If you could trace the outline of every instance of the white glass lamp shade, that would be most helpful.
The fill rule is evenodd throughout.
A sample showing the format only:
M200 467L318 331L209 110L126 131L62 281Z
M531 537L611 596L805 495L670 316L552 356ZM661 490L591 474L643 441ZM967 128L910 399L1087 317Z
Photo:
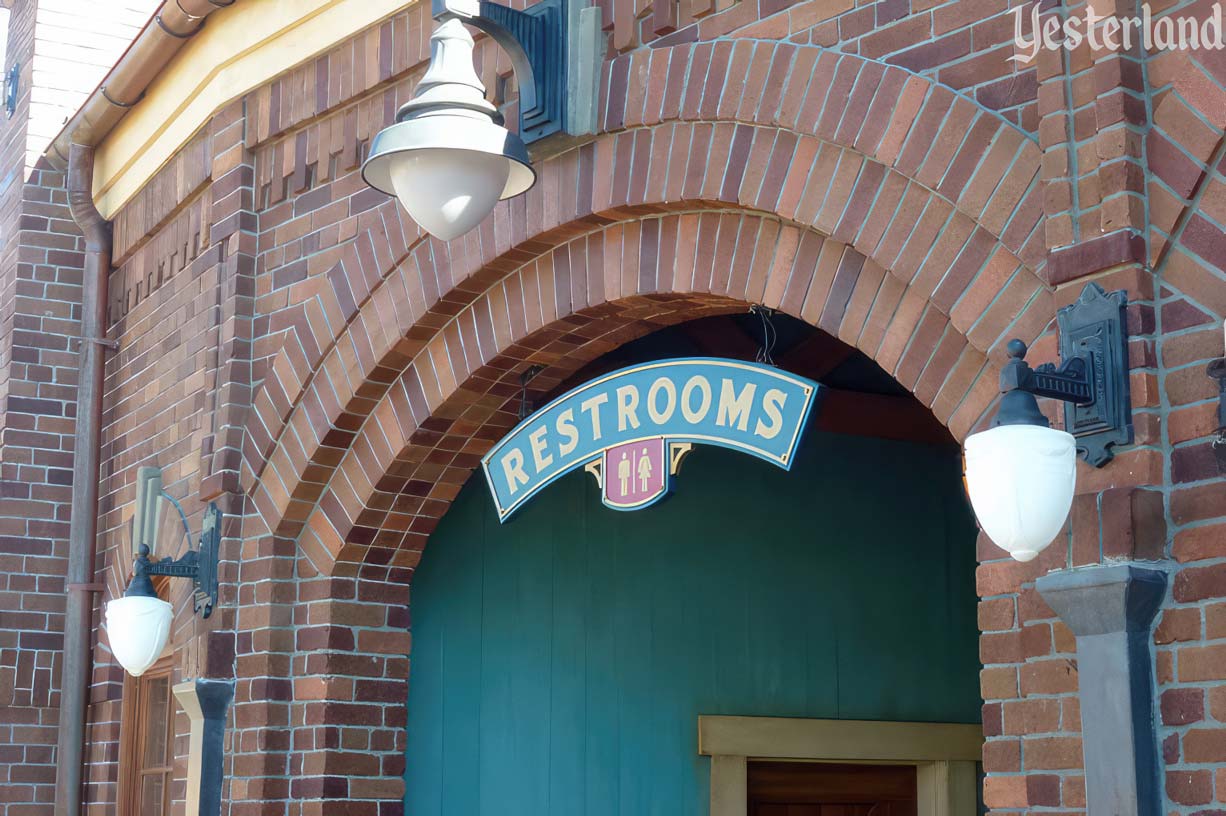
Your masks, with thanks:
M107 603L105 612L107 633L112 653L125 670L133 676L140 676L154 664L164 651L168 638L173 614L172 605L156 597L140 596L130 596L115 599Z
M507 185L511 161L501 155L438 147L400 153L391 159L389 173L396 196L414 220L429 233L442 240L449 241L466 233L477 226L490 215Z
M1046 427L1019 424L1000 426L968 437L965 443L966 482L972 506L982 528L995 544L1019 561L1029 561L1050 544L1063 527L1071 508L1076 479L1076 453L1074 437L1066 432Z
M446 242L462 236L488 217L499 200L516 196L532 187L536 179L523 139L502 126L502 118L495 107L484 98L485 89L473 66L473 40L458 17L451 17L439 23L431 38L431 62L412 99L399 109L395 123L376 133L361 173L368 184L389 195L395 195L414 220L430 234Z

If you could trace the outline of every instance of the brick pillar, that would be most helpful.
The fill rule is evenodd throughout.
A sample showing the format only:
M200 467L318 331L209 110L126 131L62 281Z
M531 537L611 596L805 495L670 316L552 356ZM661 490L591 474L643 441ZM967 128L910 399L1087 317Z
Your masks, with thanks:
M1194 289L1180 293L1167 290L1159 308L1162 331L1157 350L1159 378L1167 407L1163 425L1164 441L1169 451L1168 511L1171 525L1170 548L1172 586L1154 634L1160 746L1165 767L1164 786L1172 814L1212 813L1226 796L1226 651L1221 639L1226 637L1226 501L1226 481L1218 471L1211 445L1217 422L1216 382L1206 375L1207 361L1222 355L1222 319L1203 310L1203 293Z
M8 803L49 802L55 775L53 749L56 738L63 639L63 618L77 373L82 245L68 212L62 174L37 167L20 189L20 225L11 240L21 248L5 252L0 275L0 339L0 400L0 630L0 756L0 814Z
M213 177L210 193L212 197L212 224L209 237L220 249L221 270L215 323L217 338L214 361L216 375L212 396L210 424L202 444L202 473L201 500L210 500L224 493L240 494L239 475L243 428L251 401L252 382L251 361L254 314L256 257L258 250L258 216L255 210L254 158L245 144L246 115L243 102L229 106L212 119Z
M1033 585L1038 577L1067 565L1067 540L1063 536L1031 562L1019 563L1007 557L980 533L977 584L980 597L979 614L984 736L985 802L993 814L1024 814L1035 808L1083 809L1085 803L1076 651L1074 635L1041 598Z
M309 576L309 562L300 558L299 602L293 613L299 644L293 659L293 701L289 708L294 741L289 764L295 778L290 793L301 805L302 813L323 816L402 816L403 806L408 684L408 569L375 570L377 578Z
M284 538L247 535L242 544L241 560L238 566L237 607L234 611L234 662L235 690L228 736L223 801L229 801L229 816L257 816L286 813L290 796L289 755L294 737L290 725L290 701L296 696L290 668L295 646L300 641L312 642L310 634L294 630L293 610L300 593L295 567L295 542Z
M37 816L52 810L61 662L66 559L76 392L83 243L68 211L63 175L40 158L51 137L129 43L156 4L154 0L129 0L108 4L76 0L18 0L12 3L3 71L20 63L18 110L0 126L0 816ZM91 49L64 49L61 44L80 31L90 31ZM100 15L108 21L105 32L97 29Z
M1163 397L1164 367L1161 348L1165 340L1159 307L1168 296L1147 266L1144 147L1149 111L1144 95L1142 55L1119 50L1094 53L1085 45L1078 51L1045 56L1064 60L1065 75L1045 78L1040 93L1040 105L1050 102L1056 82L1069 104L1066 139L1084 142L1075 150L1052 131L1040 133L1045 148L1044 171L1048 184L1048 218L1061 223L1048 231L1049 255L1044 275L1056 289L1056 303L1063 306L1077 297L1088 277L1108 289L1126 289L1129 299L1127 314L1134 445L1118 451L1115 460L1099 470L1079 464L1078 483L1066 539L1067 565L1076 569L1108 564L1152 570L1169 556L1167 464L1170 393ZM1076 749L1083 772L1071 797L1067 788L1053 805L1111 809L1112 796L1122 796L1142 813L1160 812L1160 794L1152 791L1154 767L1162 755L1149 731L1134 738L1137 763L1134 793L1127 793L1128 781L1103 773L1104 744L1120 740L1119 735L1105 734L1096 707L1085 702L1103 695L1102 672L1078 659L1080 650L1069 650L1074 677L1080 673L1076 729L1085 731L1085 743ZM1163 683L1164 657L1160 652L1148 661L1149 618L1141 630L1128 635L1134 663L1131 692L1148 696L1133 703L1144 718L1159 707L1152 699L1155 678ZM1053 168L1066 170L1073 195L1068 211L1052 209L1064 194L1063 179L1047 175ZM1137 11L1124 2L1103 11L1130 16ZM1154 599L1158 606L1170 607L1169 597ZM1083 3L1067 13L1085 16ZM1039 805L1030 789L1030 806Z
M1134 41L1129 49L1117 33L1113 47L1092 48L1087 38L1074 50L1040 50L1038 59L1040 127L1045 191L1046 234L1049 253L1046 276L1053 286L1115 266L1144 263L1147 227L1144 158L1144 144L1149 118L1141 43ZM1087 30L1087 11L1101 18L1109 15L1132 16L1138 11L1136 0L1077 0L1057 5L1041 17L1079 18L1081 31ZM1101 38L1101 22L1095 28Z
M263 537L245 544L237 640L237 674L227 798L233 816L275 813L291 816L402 816L408 665L408 570L375 569L376 578L319 575L288 538Z
M217 113L210 122L212 180L205 194L211 201L209 235L211 257L216 265L216 300L209 319L211 341L208 358L211 380L206 399L200 448L200 503L216 502L228 519L219 555L219 607L192 648L203 653L198 663L206 681L234 682L234 677L246 678L233 686L235 706L219 739L226 751L221 767L221 801L255 798L242 779L250 774L239 754L268 758L267 763L257 759L260 775L285 774L276 764L278 741L256 738L253 745L244 727L262 718L250 703L278 693L288 682L274 679L281 674L278 644L284 638L268 631L276 616L261 617L262 626L241 618L240 606L271 605L286 597L287 587L274 579L292 577L292 564L277 565L265 559L267 538L245 541L251 521L244 515L248 505L237 481L242 423L251 403L251 350L255 289L254 281L258 220L255 210L253 159L246 145L246 103L240 99ZM241 623L261 632L250 631L240 640L238 633Z
M72 435L74 431L76 355L67 338L78 333L80 265L70 269L81 249L67 207L62 175L38 168L27 170L27 145L36 4L18 3L10 15L5 69L17 62L24 66L16 113L0 129L0 587L0 816L37 816L51 812L61 659Z

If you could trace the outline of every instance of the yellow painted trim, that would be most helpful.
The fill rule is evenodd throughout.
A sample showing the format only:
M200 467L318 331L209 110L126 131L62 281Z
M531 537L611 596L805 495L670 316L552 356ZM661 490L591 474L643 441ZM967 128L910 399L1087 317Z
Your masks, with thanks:
M402 0L245 0L211 14L204 29L188 42L146 92L145 98L128 113L96 150L94 196L98 208L108 220L150 180L224 105L417 2Z
M173 685L172 691L180 706L188 716L190 724L188 762L185 796L186 806L186 813L198 813L201 783L203 748L203 732L204 720L197 693L196 681L192 679Z

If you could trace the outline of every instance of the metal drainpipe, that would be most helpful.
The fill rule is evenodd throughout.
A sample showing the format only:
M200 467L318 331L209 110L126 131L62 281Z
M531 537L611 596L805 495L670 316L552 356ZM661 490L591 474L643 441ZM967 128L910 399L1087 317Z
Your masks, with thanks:
M104 365L107 290L112 248L111 226L96 209L92 195L94 148L73 144L70 150L67 188L71 215L85 237L86 247L83 270L82 315L67 576L67 599L64 626L64 646L54 816L81 816L86 703L92 668L91 654L99 480L100 434Z

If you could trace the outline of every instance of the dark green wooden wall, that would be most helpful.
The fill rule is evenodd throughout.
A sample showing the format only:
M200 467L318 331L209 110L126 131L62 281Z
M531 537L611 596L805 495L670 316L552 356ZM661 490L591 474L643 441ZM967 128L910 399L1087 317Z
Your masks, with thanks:
M480 476L474 476L432 537L414 581L407 777L408 816L623 816L707 814L709 759L697 756L696 719L699 713L827 718L979 722L973 522L961 493L956 450L810 432L791 473L722 448L697 448L685 463L673 497L648 510L625 514L601 507L593 478L580 471L558 481L506 525L499 525Z

